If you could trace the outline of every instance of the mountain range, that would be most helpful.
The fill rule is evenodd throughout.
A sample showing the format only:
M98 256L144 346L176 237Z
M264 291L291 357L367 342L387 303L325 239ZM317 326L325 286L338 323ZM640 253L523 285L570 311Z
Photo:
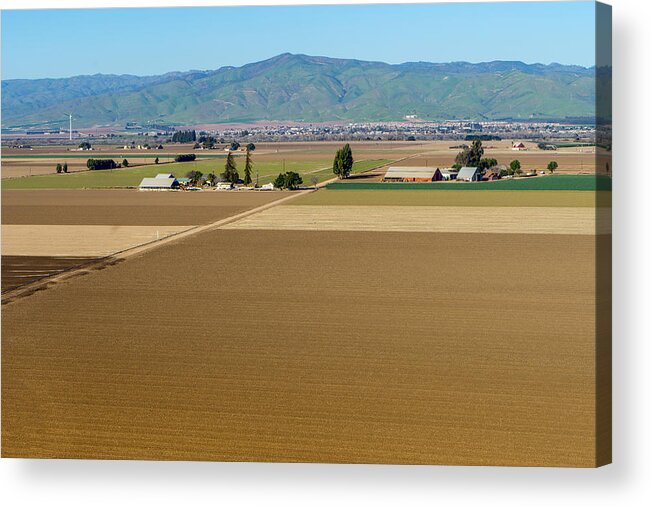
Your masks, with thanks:
M398 64L311 56L286 53L266 60L237 67L224 67L211 71L172 72L158 76L108 75L101 74L54 79L2 80L2 127L23 126L67 125L66 114L72 113L77 127L108 125L123 126L126 122L188 125L204 123L245 122L260 120L285 120L311 122L338 121L400 121L408 114L424 120L561 119L567 117L595 117L595 68L555 64L527 64L517 61L496 61L476 64L464 62L441 63L413 62Z

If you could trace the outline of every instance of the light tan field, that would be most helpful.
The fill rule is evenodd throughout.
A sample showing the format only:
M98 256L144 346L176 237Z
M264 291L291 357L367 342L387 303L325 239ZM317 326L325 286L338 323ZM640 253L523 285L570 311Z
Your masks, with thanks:
M2 453L4 457L171 459L485 465L594 466L601 462L595 401L595 236L566 235L464 234L218 230L199 234L103 270L72 279L2 307ZM185 276L183 270L189 260L201 268L201 276ZM218 259L232 259L238 268L214 269Z
M457 190L438 191L434 190L407 190L403 189L389 190L350 190L342 191L323 189L317 192L309 193L292 202L293 205L321 205L336 206L340 205L357 206L422 206L519 207L611 207L612 196L610 191L593 191L507 190L473 191Z
M188 226L119 226L97 225L2 225L2 255L19 256L45 256L50 257L57 256L72 257L76 256L99 257L107 256L126 249L173 235L188 229Z
M86 163L86 159L68 159L62 158L58 159L54 158L48 159L18 159L6 158L3 153L1 173L3 178L10 178L48 174L56 173L56 165L59 163L63 164L64 162L68 162L68 172L75 172L87 170Z
M274 207L222 227L226 229L251 230L301 230L324 231L377 231L451 233L549 234L591 235L598 234L611 234L610 209L606 210L596 219L600 209L581 207L492 207L488 209L484 207L388 206L330 206L287 205Z

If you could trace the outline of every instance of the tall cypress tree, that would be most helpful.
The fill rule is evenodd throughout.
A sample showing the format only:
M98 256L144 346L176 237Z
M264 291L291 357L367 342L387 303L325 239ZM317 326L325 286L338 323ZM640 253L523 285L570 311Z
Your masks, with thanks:
M340 149L336 151L335 157L333 163L333 173L339 177L340 178L342 178L343 170L341 152L343 151Z
M353 164L353 160L352 151L348 143L343 148L337 151L335 157L333 164L333 173L337 175L341 179L347 178L350 174Z
M224 173L222 173L222 177L227 181L231 183L236 183L239 179L239 174L238 174L235 161L230 151L227 156Z
M246 151L246 157L244 173L244 184L248 186L252 183L252 172L253 164L251 158L250 151L248 148Z
M343 166L344 172L346 179L350 175L353 165L353 158L352 151L349 144L346 144L343 149L343 155L342 153L343 162Z

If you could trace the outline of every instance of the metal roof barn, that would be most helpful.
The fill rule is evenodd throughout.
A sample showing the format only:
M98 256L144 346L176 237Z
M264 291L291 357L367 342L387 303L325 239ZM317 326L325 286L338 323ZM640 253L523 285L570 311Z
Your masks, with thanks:
M393 166L388 168L387 172L385 173L384 180L389 181L416 182L420 181L424 182L429 181L439 181L443 179L441 172L438 168L422 167L397 167Z
M141 182L139 186L139 190L173 190L179 188L179 182L174 178L154 177L156 178L144 178Z
M475 167L462 167L459 171L457 178L458 181L481 181L481 172L479 168Z

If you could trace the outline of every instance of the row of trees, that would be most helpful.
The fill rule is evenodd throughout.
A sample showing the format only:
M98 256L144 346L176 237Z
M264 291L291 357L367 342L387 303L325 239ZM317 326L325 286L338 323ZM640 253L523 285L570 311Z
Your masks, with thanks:
M234 156L229 152L226 159L224 170L218 177L215 173L209 173L204 177L202 172L195 170L189 171L186 175L192 185L198 185L204 181L212 185L218 181L227 182L233 184L238 183L242 181L246 186L252 184L253 163L250 151L247 150L246 155L244 171L244 179L241 181Z
M115 169L120 165L111 159L88 159L86 165L89 170L100 170Z
M193 142L197 141L196 130L187 130L185 131L177 131L173 134L172 138L172 142L182 143Z
M89 170L108 170L123 167L129 167L129 161L125 158L121 163L117 163L111 159L88 159L86 165ZM62 172L67 172L67 164L64 164L64 167L62 167ZM58 164L57 167L57 172L61 172L58 169Z
M59 173L67 173L68 171L68 166L66 161L63 165L59 163L56 166L56 172Z
M180 154L175 157L175 162L190 162L195 160L197 155L193 154Z

